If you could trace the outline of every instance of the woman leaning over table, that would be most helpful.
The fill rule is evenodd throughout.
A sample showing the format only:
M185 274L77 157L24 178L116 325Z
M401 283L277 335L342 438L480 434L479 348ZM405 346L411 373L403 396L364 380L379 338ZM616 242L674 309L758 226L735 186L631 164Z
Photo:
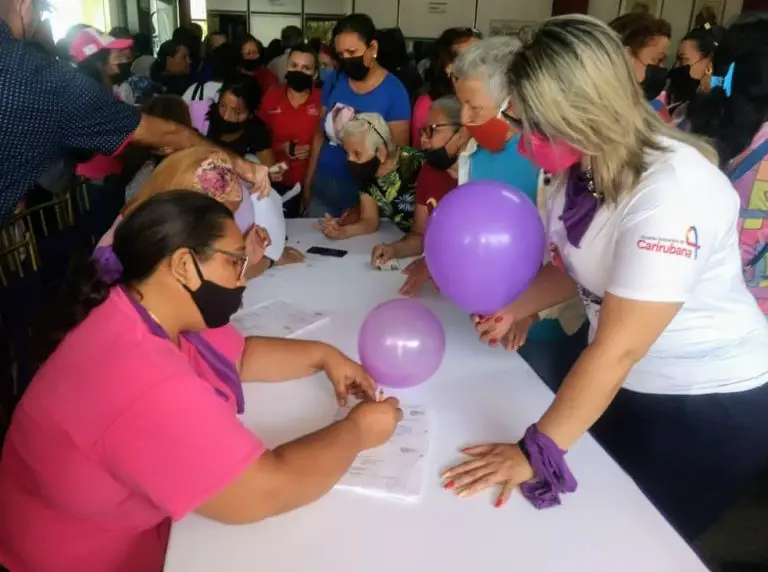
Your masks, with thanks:
M510 115L518 118L530 156L541 166L557 172L548 230L553 262L543 267L527 291L506 309L485 320L476 319L483 341L500 340L515 321L580 293L592 325L592 343L577 360L542 419L530 427L520 444L491 444L464 450L473 459L444 473L447 487L466 497L495 484L503 486L497 504L503 504L517 485L541 507L558 503L558 494L576 488L562 456L589 428L684 537L693 541L738 496L768 461L768 351L768 325L746 287L741 272L737 229L738 199L725 176L718 170L714 151L703 142L665 125L646 103L616 34L599 21L586 17L574 16L549 19L516 55L507 73L513 92Z
M341 133L341 139L346 152L348 169L359 193L359 216L346 222L326 215L320 223L323 234L330 239L343 239L372 234L378 231L381 216L389 219L405 232L410 232L414 222L415 196L415 186L420 174L424 160L421 153L409 147L399 147L395 142L388 125L380 114L364 113L353 116L346 124Z
M229 525L255 522L309 504L332 489L361 450L380 445L392 435L400 414L396 400L362 403L341 422L270 450L236 418L245 407L241 381L279 382L325 371L341 404L351 394L372 397L376 388L365 371L337 350L320 342L243 337L228 322L241 303L247 259L242 235L228 207L199 192L172 191L150 198L129 215L116 230L113 254L91 262L70 290L76 298L62 308L62 338L37 374L14 413L0 463L0 564L16 572L160 572L171 522L193 512Z

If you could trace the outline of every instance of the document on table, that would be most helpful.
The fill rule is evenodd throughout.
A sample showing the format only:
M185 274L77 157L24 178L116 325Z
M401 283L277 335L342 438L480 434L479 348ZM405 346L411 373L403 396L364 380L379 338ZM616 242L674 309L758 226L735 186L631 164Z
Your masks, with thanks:
M259 336L281 338L294 336L329 319L328 313L314 311L309 311L283 299L276 299L239 312L232 317L232 324L245 336Z
M420 500L426 483L428 467L428 457L431 437L430 432L431 416L429 410L422 406L401 406L405 416L390 441L378 448L362 452L339 483L337 488L350 489L366 494L414 502ZM343 419L350 410L343 408L337 412L335 420Z

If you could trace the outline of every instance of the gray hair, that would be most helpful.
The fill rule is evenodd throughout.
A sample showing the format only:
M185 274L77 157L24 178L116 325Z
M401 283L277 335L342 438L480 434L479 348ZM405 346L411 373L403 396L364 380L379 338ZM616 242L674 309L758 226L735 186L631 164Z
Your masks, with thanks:
M521 41L515 37L499 36L479 41L463 50L453 64L452 73L456 80L469 79L479 80L483 82L489 95L493 98L495 103L501 106L510 95L510 89L506 77L507 70L515 54L522 45Z
M344 140L350 137L362 136L366 147L370 153L375 154L379 147L385 145L388 155L393 153L398 149L392 138L390 129L387 123L381 115L377 113L361 113L356 115L345 124L341 134L341 139Z
M444 96L436 100L432 103L432 108L439 110L445 115L448 122L459 125L461 122L461 110L462 106L459 100L453 95Z

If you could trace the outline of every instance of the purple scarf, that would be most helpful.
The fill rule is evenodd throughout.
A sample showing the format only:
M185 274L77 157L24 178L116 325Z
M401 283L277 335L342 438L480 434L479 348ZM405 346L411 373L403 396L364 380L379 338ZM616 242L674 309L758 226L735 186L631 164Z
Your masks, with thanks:
M601 198L595 187L592 171L584 172L577 166L571 169L567 183L564 209L560 219L564 224L568 241L578 248L597 211L601 204Z
M561 504L560 494L574 492L577 487L577 482L567 465L564 458L565 453L546 435L538 430L535 424L529 427L519 445L531 464L536 476L534 480L521 484L521 491L524 497L528 500L538 509L550 508Z
M234 364L223 355L198 332L184 332L180 335L194 347L203 360L219 379L223 383L231 390L236 399L237 413L241 415L244 411L244 397L242 385L239 374ZM93 259L101 280L110 285L116 283L122 276L122 266L111 247L101 247L95 249ZM165 339L170 340L167 333L148 312L145 308L136 302L123 285L123 290L129 300L153 335ZM216 390L221 396L226 397L222 392Z

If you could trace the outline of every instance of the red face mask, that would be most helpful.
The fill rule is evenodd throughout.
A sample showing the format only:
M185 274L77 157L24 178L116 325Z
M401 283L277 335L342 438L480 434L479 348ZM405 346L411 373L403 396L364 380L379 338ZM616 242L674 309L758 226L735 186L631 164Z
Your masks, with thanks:
M552 174L558 174L562 173L581 160L583 154L579 151L563 141L552 141L537 132L521 136L518 145L518 152L545 171Z
M468 124L464 126L471 137L475 139L480 146L492 152L497 153L503 150L506 144L510 126L508 122L502 118L498 117L494 117L481 124Z

